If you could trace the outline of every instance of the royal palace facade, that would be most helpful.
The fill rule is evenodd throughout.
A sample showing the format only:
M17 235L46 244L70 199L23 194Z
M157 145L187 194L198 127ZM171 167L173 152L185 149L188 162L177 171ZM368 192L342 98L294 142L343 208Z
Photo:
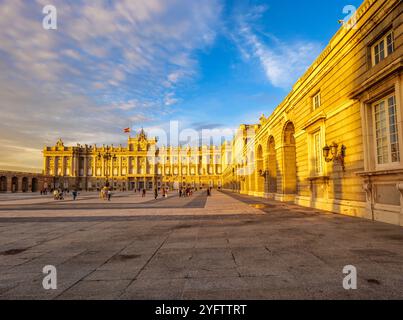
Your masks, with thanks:
M366 0L358 9L356 15L339 30L324 50L303 76L296 82L291 91L269 117L262 116L256 124L241 125L234 139L218 147L202 147L191 153L189 148L166 148L156 149L156 140L148 140L144 132L129 140L127 147L105 147L87 146L65 147L61 141L54 147L44 149L44 173L58 178L59 183L79 186L83 189L100 187L106 178L112 181L115 187L129 189L167 185L173 189L188 184L201 187L211 186L259 197L265 197L352 216L403 225L403 55L403 31L402 0Z
M96 190L102 187L107 183L117 190L132 190L145 189L152 190L163 187L173 190L185 187L205 188L209 187L220 188L222 171L221 156L221 148L214 146L204 146L199 148L181 147L157 147L157 140L148 138L143 130L134 137L129 137L127 146L86 146L79 145L72 147L66 147L60 139L54 147L47 147L43 150L44 158L44 175L54 176L53 186L57 188L77 188L81 190Z

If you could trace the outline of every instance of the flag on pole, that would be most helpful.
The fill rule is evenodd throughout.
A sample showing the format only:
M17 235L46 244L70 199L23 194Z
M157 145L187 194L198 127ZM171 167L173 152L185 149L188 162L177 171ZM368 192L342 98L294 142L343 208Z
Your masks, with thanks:
M124 133L130 133L131 131L131 129L129 128L125 128L124 131Z

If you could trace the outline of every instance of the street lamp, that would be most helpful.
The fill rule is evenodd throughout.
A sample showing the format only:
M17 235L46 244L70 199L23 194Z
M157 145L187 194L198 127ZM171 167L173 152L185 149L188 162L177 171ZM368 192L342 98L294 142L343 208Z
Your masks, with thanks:
M345 171L345 162L344 160L346 156L346 146L342 145L339 154L339 146L337 143L333 142L331 146L326 145L323 149L323 155L325 159L326 162L332 162L339 161L342 167L343 171Z
M109 186L108 177L109 179L109 161L112 160L114 160L113 161L117 159L116 155L109 151L110 148L108 146L105 153L103 153L99 152L97 158L98 156L98 160L103 160L105 165L105 160L106 162L106 170L105 175L106 179L105 186Z
M263 170L259 170L259 174L260 176L265 178L266 179L269 173L266 169L265 171Z

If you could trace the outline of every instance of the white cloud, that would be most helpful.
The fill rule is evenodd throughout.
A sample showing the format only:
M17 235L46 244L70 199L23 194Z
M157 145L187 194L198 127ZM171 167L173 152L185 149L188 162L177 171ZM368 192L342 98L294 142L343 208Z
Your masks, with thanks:
M171 92L166 94L164 100L164 104L167 106L171 106L179 102L179 99L175 98L174 93Z
M250 35L248 39L251 46L252 54L258 58L264 70L268 80L275 86L287 89L291 87L294 83L306 70L313 61L312 59L320 53L321 47L319 44L311 42L299 42L283 43L278 41L276 45L272 48L264 44L254 35Z
M63 51L63 54L67 57L78 60L82 59L81 58L80 54L76 51L71 49L67 49Z
M177 71L175 72L173 72L168 75L168 81L173 84L177 83L182 76L182 73Z
M238 32L232 32L230 36L237 46L241 55L246 61L254 58L258 60L268 80L273 86L285 89L290 89L291 87L312 63L314 58L319 55L322 49L322 44L313 41L291 40L283 41L271 35L260 36L253 29L253 22L261 17L268 7L260 7L255 8L252 12L238 18Z

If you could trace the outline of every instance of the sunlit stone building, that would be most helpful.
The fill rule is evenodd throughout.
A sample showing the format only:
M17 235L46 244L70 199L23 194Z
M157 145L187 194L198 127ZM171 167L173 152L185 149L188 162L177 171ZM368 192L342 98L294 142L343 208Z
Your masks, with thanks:
M367 0L359 8L356 17L356 25L344 24L313 64L297 82L290 93L269 117L262 116L257 125L241 126L232 144L234 162L223 171L223 186L228 189L251 195L271 198L339 213L403 225L403 115L402 108L403 90L402 83L403 49L402 0Z
M185 185L220 187L244 194L275 199L348 215L403 225L403 81L402 77L403 61L403 31L402 0L366 0L359 8L356 15L340 29L314 63L298 81L284 100L269 117L262 116L256 124L241 125L233 140L218 147L204 147L194 150L187 148L157 148L155 140L147 138L144 132L133 138L129 138L127 147L105 147L87 146L65 147L60 140L56 146L44 148L44 174L54 176L58 184L69 186L76 185L83 189L93 189L99 187L108 179L117 188L129 189L167 185L173 189Z
M129 137L127 146L96 146L80 145L72 147L66 146L60 139L54 147L45 147L43 151L44 159L44 173L54 177L54 186L60 188L78 188L84 190L95 190L100 188L108 182L114 189L121 190L150 189L165 187L172 189L189 186L200 188L212 187L217 188L221 187L222 164L221 159L221 148L215 146L195 148L185 147L157 147L157 139L149 138L143 130L134 137Z

